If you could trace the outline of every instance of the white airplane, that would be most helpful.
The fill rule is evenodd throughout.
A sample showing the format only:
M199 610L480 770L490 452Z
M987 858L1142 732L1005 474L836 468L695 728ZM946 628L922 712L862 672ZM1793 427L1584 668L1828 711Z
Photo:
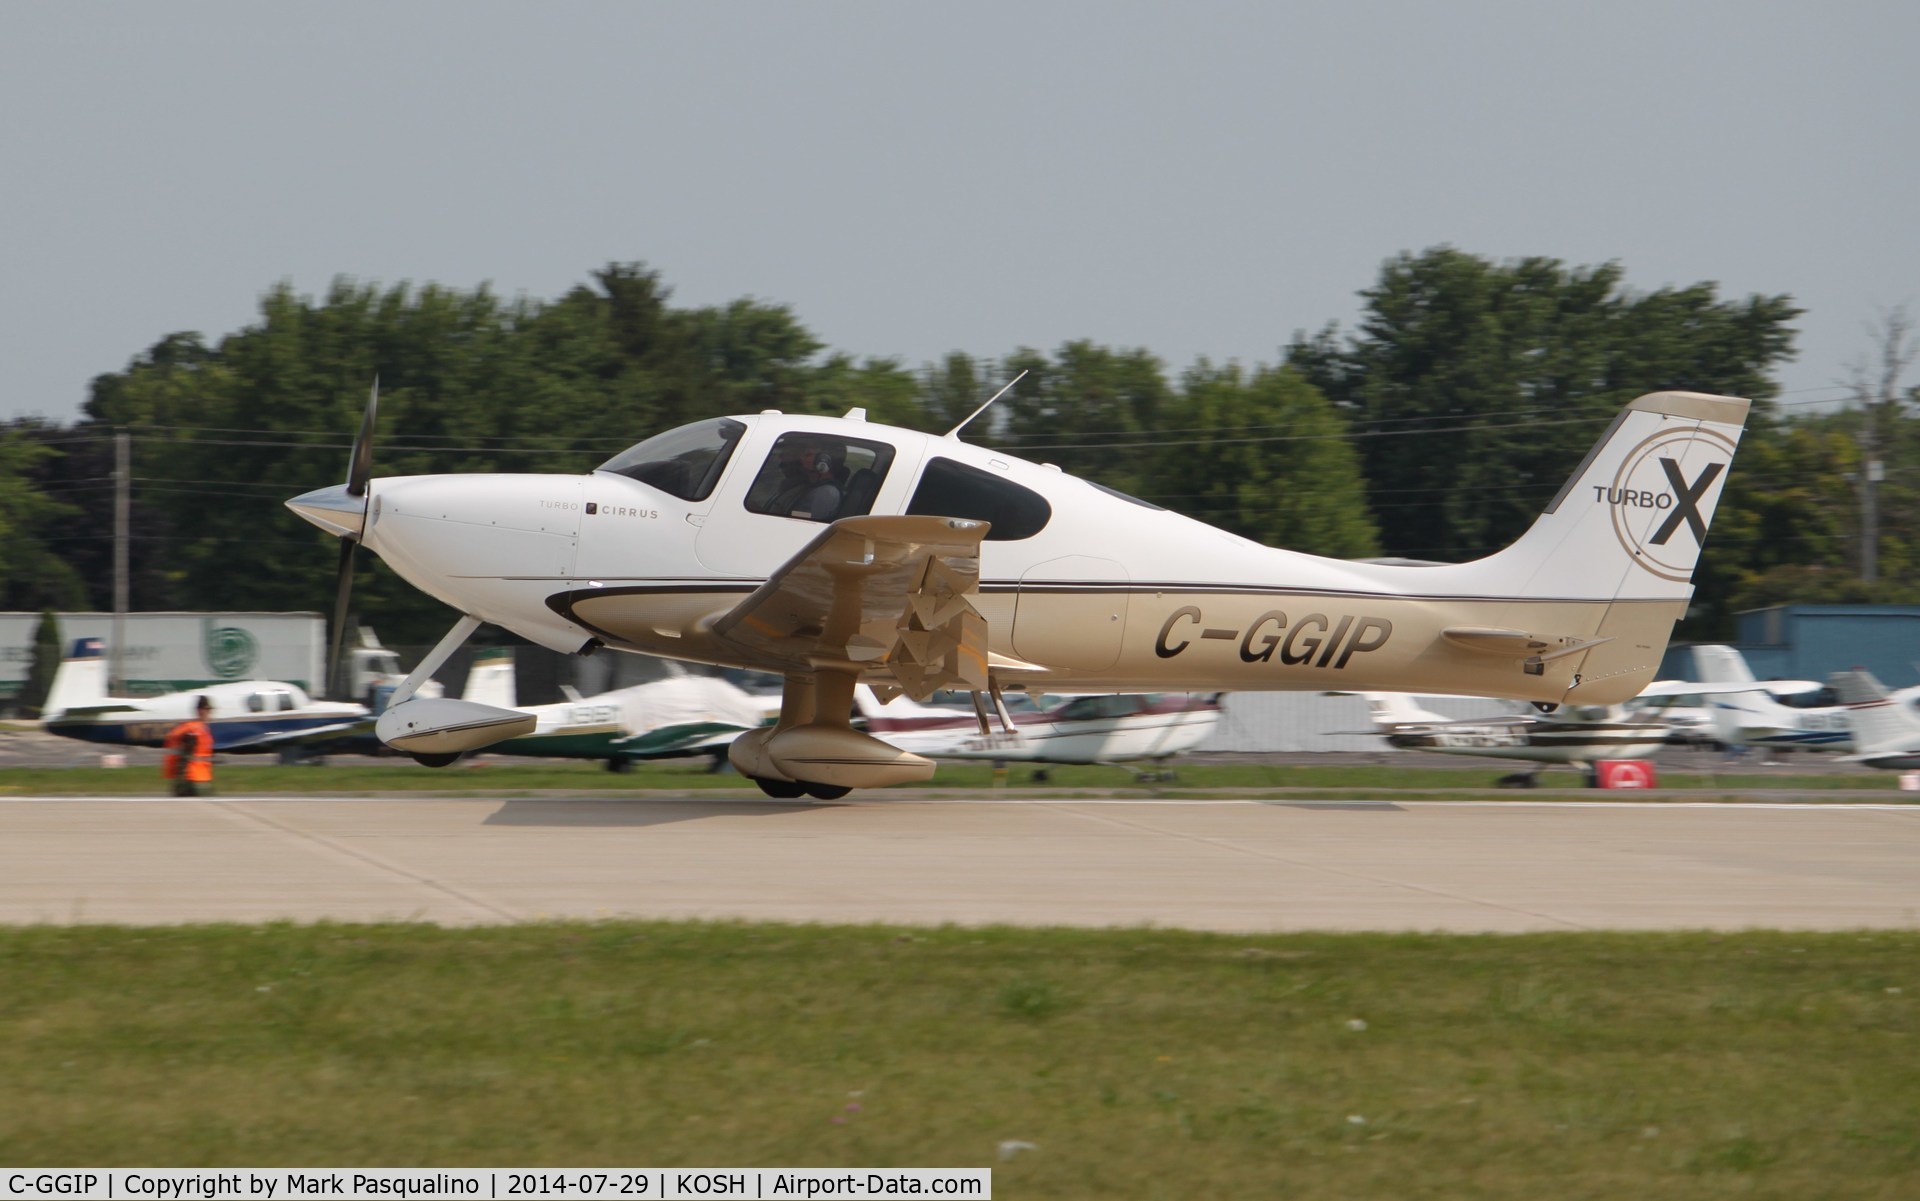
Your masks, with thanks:
M1865 670L1834 673L1830 678L1831 685L1844 704L1852 724L1853 753L1846 758L1875 768L1907 771L1920 768L1920 718L1911 699L1905 701L1887 691L1877 678Z
M1006 688L1078 693L1365 689L1482 694L1550 705L1622 703L1649 682L1692 592L1691 576L1749 409L1748 400L1681 392L1651 393L1628 404L1533 526L1508 548L1471 563L1419 566L1342 561L1267 547L1004 452L944 436L868 423L862 409L838 419L766 412L701 421L648 438L586 475L437 475L370 479L377 386L355 443L346 482L287 501L300 516L344 539L337 613L343 611L354 543L367 545L402 576L463 616L396 692L377 729L384 742L415 754L470 750L531 729L531 717L492 705L414 695L408 684L427 677L483 621L555 650L589 653L604 647L782 674L785 682L778 724L735 739L729 759L772 796L819 796L930 778L934 762L849 727L856 683L925 700L942 687L1000 697Z
M1758 680L1738 649L1723 645L1700 645L1691 649L1700 683L1685 696L1668 698L1674 702L1684 699L1704 708L1712 741L1731 748L1759 747L1768 750L1848 750L1851 745L1850 723L1831 689L1813 680Z
M1376 730L1392 747L1448 754L1532 761L1542 766L1503 780L1530 787L1546 764L1563 764L1587 771L1596 760L1646 758L1665 746L1670 729L1663 723L1630 720L1622 706L1590 705L1562 707L1550 715L1452 719L1426 709L1407 693L1364 693Z
M683 674L585 697L568 687L566 701L536 706L519 706L511 652L483 655L471 668L461 699L504 709L518 709L536 719L532 732L486 746L490 753L516 756L599 759L612 771L627 771L636 761L721 754L738 734L762 725L775 716L761 700L723 679ZM445 757L420 756L431 765L442 765L458 757L457 753Z
M193 717L198 699L206 696L214 706L209 725L217 752L269 752L368 728L369 710L360 704L313 700L301 687L287 682L256 680L216 684L195 690L148 697L108 697L105 660L99 638L82 638L56 671L40 724L50 733L95 743L124 746L161 746L171 728Z
M1830 690L1815 680L1758 680L1737 648L1721 645L1701 645L1690 648L1698 680L1657 681L1626 705L1633 719L1663 721L1671 727L1670 741L1679 744L1711 744L1717 747L1802 747L1810 749L1834 749L1834 742L1845 740L1848 728Z
M977 714L921 704L902 694L882 703L867 685L855 687L856 708L868 731L895 747L934 759L1016 761L1061 764L1113 764L1142 759L1162 761L1200 745L1218 724L1222 713L1219 695L1105 694L1068 698L1051 707L1010 710L1011 730L979 731Z

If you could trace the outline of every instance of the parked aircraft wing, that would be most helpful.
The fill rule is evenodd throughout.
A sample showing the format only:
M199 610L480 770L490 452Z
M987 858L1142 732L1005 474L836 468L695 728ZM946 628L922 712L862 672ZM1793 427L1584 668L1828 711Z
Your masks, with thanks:
M613 740L610 745L629 758L638 759L674 758L703 753L725 747L745 731L745 727L720 721L706 721L669 725Z
M984 690L988 685L987 622L969 600L978 587L979 544L990 526L984 521L928 516L862 516L836 521L768 578L767 582L715 622L714 633L747 651L755 668L782 673L823 669L890 675L907 694L923 701L941 688Z
M91 705L74 705L45 715L46 719L59 719L68 720L114 713L131 712L142 712L141 706L133 704L117 702Z
M330 741L354 735L373 736L376 720L369 716L309 728L264 732L224 745L220 749L225 752L307 744Z

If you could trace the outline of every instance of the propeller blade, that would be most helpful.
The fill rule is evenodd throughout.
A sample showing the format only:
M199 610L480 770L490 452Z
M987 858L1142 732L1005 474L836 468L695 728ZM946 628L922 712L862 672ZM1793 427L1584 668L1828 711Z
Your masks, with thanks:
M336 577L336 596L329 645L326 692L330 699L346 701L347 682L341 659L353 579L353 555L360 536L357 532L341 536L340 554ZM350 497L366 499L372 469L373 441L377 418L379 380L376 374L358 434L352 448L345 492ZM358 531L364 531L365 514L363 510Z
M353 446L347 483L347 494L357 497L365 495L372 467L373 441L377 410L379 380L375 376L368 404L364 413L362 424Z
M345 623L347 618L353 579L353 558L357 543L353 538L341 538L336 586L336 598L332 624L327 672L327 697L333 700L348 700L345 676L341 660Z

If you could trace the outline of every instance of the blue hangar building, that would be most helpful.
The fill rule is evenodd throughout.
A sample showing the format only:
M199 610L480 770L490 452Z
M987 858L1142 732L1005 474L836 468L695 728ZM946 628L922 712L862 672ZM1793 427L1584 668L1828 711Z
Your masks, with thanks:
M1831 672L1863 666L1891 690L1920 683L1920 605L1786 605L1747 611L1738 615L1737 639L1732 645L1743 654L1758 679L1795 679L1824 681ZM1657 679L1694 679L1691 644L1670 645Z

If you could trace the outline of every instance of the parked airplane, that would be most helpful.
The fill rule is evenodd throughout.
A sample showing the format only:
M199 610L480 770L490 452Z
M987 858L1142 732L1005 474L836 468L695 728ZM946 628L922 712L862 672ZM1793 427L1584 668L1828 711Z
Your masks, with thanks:
M1106 694L1064 698L1051 707L1009 711L1012 729L980 731L977 713L923 705L902 694L882 704L868 686L855 688L856 710L870 732L891 745L934 759L978 759L1064 764L1113 764L1144 759L1161 762L1199 746L1218 724L1222 713L1219 694Z
M1846 739L1848 727L1831 691L1815 680L1758 680L1737 648L1721 645L1701 645L1690 648L1697 680L1656 682L1627 704L1631 719L1665 721L1672 729L1669 740L1677 744L1701 744L1739 748L1750 746L1827 749Z
M1438 753L1530 761L1543 765L1502 780L1530 788L1545 765L1563 764L1587 771L1596 760L1646 758L1666 744L1669 731L1664 723L1630 720L1621 706L1575 706L1559 708L1552 714L1454 720L1421 707L1411 695L1400 693L1364 693L1377 732L1393 747Z
M82 638L57 670L43 712L42 727L52 734L108 745L161 746L169 730L193 716L198 697L207 696L214 706L209 726L218 752L265 752L370 727L368 709L360 704L312 700L298 685L276 681L240 681L151 697L109 697L106 688L107 665L99 638Z
M344 611L354 543L367 545L407 580L463 615L409 680L424 679L483 621L557 650L588 653L605 647L783 674L783 708L776 726L735 739L730 761L772 795L834 797L848 790L930 778L934 762L849 728L855 684L926 699L937 689L1099 692L1380 689L1487 694L1549 705L1620 703L1647 684L1692 593L1691 577L1750 405L1742 399L1663 391L1629 402L1532 528L1506 549L1471 563L1421 566L1340 561L1266 547L1047 467L945 436L867 423L863 409L839 419L769 413L706 420L648 438L587 475L441 475L371 479L377 387L355 442L346 482L289 500L291 509L344 541L335 622ZM377 726L383 741L414 754L471 750L506 737L523 715L480 703L415 697L404 682Z
M569 687L566 701L536 706L518 706L511 651L481 657L471 669L461 699L530 714L536 722L531 732L486 746L487 752L515 756L599 759L612 771L627 771L635 761L707 755L724 757L728 745L742 732L760 727L773 716L764 702L723 679L685 674L583 697ZM437 766L436 757L422 756L423 760Z
M1847 759L1875 768L1906 771L1920 769L1920 718L1911 702L1904 702L1886 690L1877 678L1865 670L1834 673L1830 678L1831 685L1846 707L1851 722L1854 751Z

